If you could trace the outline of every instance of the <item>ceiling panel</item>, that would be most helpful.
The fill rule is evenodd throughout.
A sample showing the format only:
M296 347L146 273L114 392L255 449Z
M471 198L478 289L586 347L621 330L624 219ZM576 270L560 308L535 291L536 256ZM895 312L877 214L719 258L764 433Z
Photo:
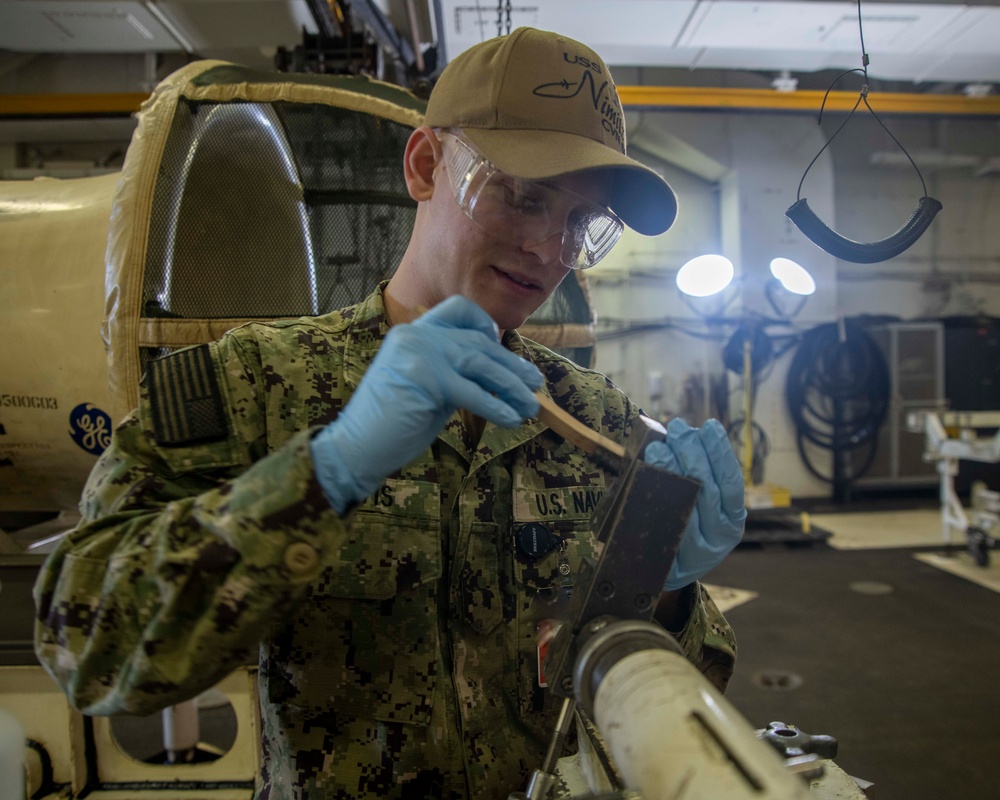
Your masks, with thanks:
M0 48L17 52L98 52L113 53L171 51L180 49L180 44L141 2L75 2L71 0L44 0L40 2L24 2L20 0L0 0Z
M849 2L739 2L732 0L717 0L703 5L697 24L690 27L688 35L680 44L711 48L747 48L776 51L793 50L824 52L860 51L857 5ZM951 5L863 3L862 16L866 46L869 52L910 52L922 41L949 24L962 13L962 7Z
M556 31L594 46L609 63L636 63L631 47L660 50L672 47L698 3L693 0L616 0L612 5L606 0L536 0L532 2L511 3L511 27L529 26ZM442 29L449 59L474 44L497 35L497 17L496 4L489 2L475 3L468 0L442 0Z
M829 69L850 69L862 66L857 2L706 0L698 3L687 0L617 0L610 16L608 0L537 0L533 3L512 4L511 26L530 25L560 31L591 45L612 65L712 68L810 72ZM876 79L935 81L996 82L1000 63L1000 12L994 4L863 2L862 16L865 44L871 59L869 74ZM473 3L466 0L443 0L443 31L448 59L480 40L496 36L496 7L489 3Z
M188 38L196 50L201 51L239 47L258 49L280 46L290 47L300 42L303 24L316 31L304 0L293 2L285 0L162 0L156 4L163 15L176 25ZM213 52L211 57L219 57Z
M953 20L951 24L938 35L930 37L920 45L930 48L944 47L952 53L979 54L991 54L994 61L1000 62L1000 8L967 7Z
M561 32L592 45L612 66L706 68L802 73L860 67L861 56L857 25L857 3L852 0L515 0L509 4L511 27L529 25ZM316 32L304 0L0 0L0 49L18 53L165 53L182 50L198 56L231 60L257 67L272 67L275 48L299 45L303 29ZM1000 2L865 2L861 9L870 61L869 74L876 79L989 83L1000 82ZM449 60L469 46L497 34L497 4L486 0L440 0L439 38ZM429 0L412 0L423 12ZM404 14L394 22L404 28L408 17ZM394 4L375 2L383 11Z

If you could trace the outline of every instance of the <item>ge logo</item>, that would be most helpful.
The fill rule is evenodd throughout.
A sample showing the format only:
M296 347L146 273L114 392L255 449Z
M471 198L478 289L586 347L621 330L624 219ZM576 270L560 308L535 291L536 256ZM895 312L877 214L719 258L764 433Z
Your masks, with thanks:
M99 456L111 442L111 420L108 414L89 403L83 403L75 407L70 414L70 435L74 442L89 453Z

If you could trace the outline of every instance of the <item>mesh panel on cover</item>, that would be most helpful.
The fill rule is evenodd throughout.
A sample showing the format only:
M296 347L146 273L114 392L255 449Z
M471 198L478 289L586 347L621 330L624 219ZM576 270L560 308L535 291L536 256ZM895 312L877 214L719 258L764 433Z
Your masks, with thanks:
M199 103L179 102L164 152L154 195L143 289L142 316L180 318L265 318L323 313L360 300L395 268L406 246L416 210L403 181L401 157L410 128L372 115L321 104L265 103Z
M349 76L289 75L256 71L222 63L197 73L192 66L164 85L180 87L168 113L157 103L149 118L169 124L162 146L139 151L158 160L148 213L148 238L138 267L142 272L138 366L140 375L149 360L186 343L209 341L239 321L323 314L359 301L394 271L406 249L417 209L405 186L402 161L408 136L419 122L424 103L402 88ZM528 321L524 333L583 365L594 363L592 310L583 276L574 272ZM199 321L224 323L210 331Z

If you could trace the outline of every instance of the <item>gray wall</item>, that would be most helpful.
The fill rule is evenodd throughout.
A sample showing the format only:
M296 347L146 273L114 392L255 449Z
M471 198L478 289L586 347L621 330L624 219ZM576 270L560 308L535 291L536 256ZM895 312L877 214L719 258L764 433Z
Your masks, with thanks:
M881 116L884 123L918 161L929 193L945 206L925 235L905 253L881 264L859 265L837 260L812 244L785 217L805 168L845 117L827 114L820 127L814 114L645 112L630 114L633 151L666 176L681 199L678 223L660 238L627 237L591 274L600 327L597 366L652 413L681 414L696 424L719 409L705 402L705 388L711 381L727 384L730 419L742 417L741 379L722 365L721 348L739 320L777 316L764 294L771 257L787 256L807 267L817 280L817 292L787 325L770 325L767 332L776 337L847 317L882 314L908 321L977 313L1000 316L1000 163L992 170L989 159L1000 160L1000 122L989 120ZM924 190L910 163L873 164L874 154L901 152L863 106L811 168L801 190L811 209L839 233L861 242L877 241L895 232L912 213ZM788 487L794 496L827 496L831 488L804 470L784 401L785 378L794 349L776 361L758 388L754 417L770 437L771 451L765 466L765 480ZM688 258L707 252L720 252L732 259L738 271L723 324L707 324L698 314L719 313L719 302L683 303L674 285L674 273ZM662 384L662 399L652 392Z

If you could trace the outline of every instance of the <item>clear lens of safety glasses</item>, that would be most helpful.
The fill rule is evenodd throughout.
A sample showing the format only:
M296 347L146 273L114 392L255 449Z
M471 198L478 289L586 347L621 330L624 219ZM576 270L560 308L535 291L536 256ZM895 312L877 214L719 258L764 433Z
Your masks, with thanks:
M572 191L546 182L517 179L502 172L465 142L445 132L442 136L447 169L457 203L478 226L494 237L521 246L537 245L560 232L562 239L560 262L569 268L583 269L593 266L608 253L621 235L623 224L610 210Z

